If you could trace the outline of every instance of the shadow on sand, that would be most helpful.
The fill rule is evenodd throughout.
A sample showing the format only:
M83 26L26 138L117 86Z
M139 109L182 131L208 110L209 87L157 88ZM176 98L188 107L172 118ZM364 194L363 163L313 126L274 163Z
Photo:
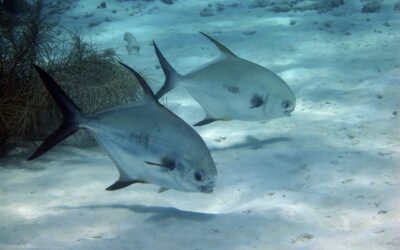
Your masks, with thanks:
M154 206L136 205L112 204L97 204L99 205L76 206L75 207L69 206L60 206L56 208L61 209L96 209L124 209L140 214L151 214L146 220L146 222L154 222L173 218L174 219L192 221L202 221L209 220L217 216L214 214L210 214L198 212L186 211L181 210L171 207Z
M261 140L258 139L253 136L248 135L245 140L244 142L232 145L227 147L223 147L219 148L213 147L210 148L211 151L217 151L235 149L249 148L252 150L256 150L261 148L267 145L276 143L281 142L286 142L291 141L291 138L285 137L279 137Z

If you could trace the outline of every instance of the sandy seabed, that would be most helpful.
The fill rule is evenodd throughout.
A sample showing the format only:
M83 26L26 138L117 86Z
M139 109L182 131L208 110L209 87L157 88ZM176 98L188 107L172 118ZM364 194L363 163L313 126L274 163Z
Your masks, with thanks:
M297 98L297 106L291 117L264 122L218 122L196 129L208 144L218 169L218 185L212 194L197 194L172 191L157 193L158 186L137 184L112 193L103 190L117 179L117 172L110 159L97 147L83 148L59 145L35 161L25 161L34 148L18 149L0 161L0 249L184 249L199 250L222 249L350 249L400 249L400 134L399 130L400 92L400 28L399 12L391 8L396 1L384 1L382 10L378 13L361 13L361 3L353 1L324 13L309 11L276 13L263 8L250 8L247 0L235 7L228 5L236 1L222 1L227 7L221 12L214 10L214 16L201 17L198 12L214 1L181 0L169 6L159 1L107 1L107 9L97 9L98 1L78 1L75 6L60 17L60 23L67 28L77 30L102 48L115 48L122 61L150 73L153 89L158 89L164 80L151 44L152 39L156 40L166 57L179 72L184 73L217 57L219 52L209 41L196 32L203 31L210 33L241 57L265 66L282 77L293 90ZM183 89L177 89L168 94L168 103L175 113L191 124L203 118L203 111ZM135 35L141 47L140 55L128 55L122 36L127 30ZM93 27L90 22L110 18ZM88 13L94 13L89 19L83 16Z

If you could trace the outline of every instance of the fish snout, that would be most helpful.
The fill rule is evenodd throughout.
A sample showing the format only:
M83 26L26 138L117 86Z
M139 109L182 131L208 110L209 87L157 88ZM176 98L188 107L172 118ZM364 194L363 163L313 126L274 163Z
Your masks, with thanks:
M202 183L199 187L200 192L205 193L212 193L214 188L216 184L216 176L208 177L206 181Z
M286 116L291 116L291 114L294 110L295 109L291 110L287 110L283 112Z
M295 107L295 102L291 100L283 100L281 103L281 108L283 109L283 113L288 116L291 116L291 113L294 111Z

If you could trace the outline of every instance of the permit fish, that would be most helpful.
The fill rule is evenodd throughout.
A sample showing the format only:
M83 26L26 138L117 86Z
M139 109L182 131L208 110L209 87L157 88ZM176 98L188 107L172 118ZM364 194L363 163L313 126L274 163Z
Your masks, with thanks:
M110 191L120 189L135 183L151 183L161 186L160 190L173 189L181 191L211 193L216 183L217 171L211 155L206 145L199 135L187 124L177 116L161 105L155 98L154 94L143 78L134 70L128 66L121 63L124 67L135 75L143 90L143 97L136 102L114 107L91 115L83 114L79 108L44 70L37 66L35 67L47 89L55 101L63 116L63 122L53 133L48 136L28 160L33 160L41 155L61 141L81 128L87 129L94 137L113 161L119 173L119 179L105 190Z
M163 85L156 95L157 100L176 86L183 86L205 111L205 118L193 126L199 126L220 120L264 120L287 116L294 110L296 102L295 96L283 79L271 71L257 64L243 59L239 57L218 41L212 37L202 32L199 33L203 35L216 45L221 54L218 58L184 75L179 74L170 64L163 55L155 42L153 41L155 51L165 76L165 81Z

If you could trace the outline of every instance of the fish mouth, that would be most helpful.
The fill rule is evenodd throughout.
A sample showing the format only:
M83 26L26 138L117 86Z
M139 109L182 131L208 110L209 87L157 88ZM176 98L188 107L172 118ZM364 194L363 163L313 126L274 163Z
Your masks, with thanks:
M291 114L293 110L291 111L284 111L284 114L287 116L291 116Z
M200 187L200 191L201 193L205 193L209 194L213 192L213 187L209 186L202 186Z

